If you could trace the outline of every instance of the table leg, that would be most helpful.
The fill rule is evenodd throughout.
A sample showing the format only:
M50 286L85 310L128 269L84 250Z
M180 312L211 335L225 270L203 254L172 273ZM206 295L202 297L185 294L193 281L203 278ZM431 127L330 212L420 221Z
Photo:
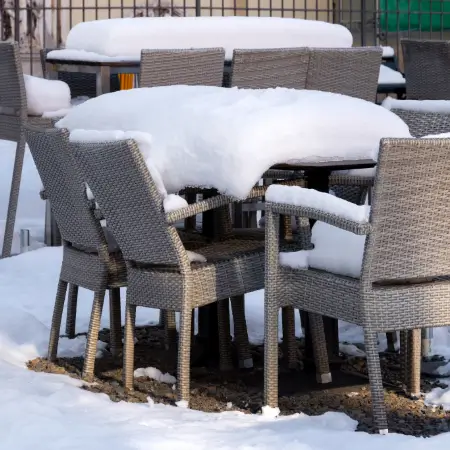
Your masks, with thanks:
M58 72L52 67L55 67L51 64L46 62L45 64L46 68L46 78L50 80L57 80L58 78Z
M111 89L110 82L110 68L107 66L101 66L99 71L96 74L96 95L99 96L103 94L109 93Z
M327 317L323 317L323 321L328 352L329 359L333 360L339 357L339 343L338 320ZM330 171L326 169L322 169L318 170L312 170L305 172L309 189L314 189L321 192L329 192L329 181ZM309 329L309 325L306 314L302 314L303 325L305 330L305 353L307 358L312 358L313 354L311 338L311 334ZM311 220L311 226L314 224L315 220Z
M204 360L209 362L211 359L218 360L219 339L218 330L218 312L217 303L215 302L208 305L198 308L198 340L205 346L205 356ZM203 212L202 223L202 233L206 236L210 238L214 237L214 228L215 223L214 210ZM213 191L203 194L203 199L207 199L217 194Z

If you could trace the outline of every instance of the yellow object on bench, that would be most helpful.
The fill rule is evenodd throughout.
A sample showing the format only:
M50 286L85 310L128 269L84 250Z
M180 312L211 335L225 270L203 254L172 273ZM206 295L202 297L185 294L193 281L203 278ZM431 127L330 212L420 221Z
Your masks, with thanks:
M134 74L119 74L120 88L120 90L125 90L132 89L134 86Z

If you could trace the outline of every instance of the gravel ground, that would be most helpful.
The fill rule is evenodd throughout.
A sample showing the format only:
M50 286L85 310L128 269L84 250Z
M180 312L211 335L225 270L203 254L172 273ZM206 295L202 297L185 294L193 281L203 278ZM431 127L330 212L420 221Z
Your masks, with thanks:
M349 358L333 371L333 383L325 386L316 384L314 373L308 366L300 362L298 370L287 369L281 360L280 369L280 391L279 406L282 414L304 413L310 415L318 415L330 410L344 412L359 422L358 430L372 432L371 405L365 360L361 358ZM192 352L191 387L190 408L207 412L234 410L246 413L259 413L262 405L263 377L263 346L252 346L255 369L220 372L217 367L205 367L195 363L202 350L197 344ZM450 413L440 408L426 407L422 399L414 401L404 395L399 381L400 367L397 354L382 354L382 366L385 384L385 400L388 412L389 429L393 432L419 436L430 436L450 431ZM147 378L136 378L134 392L125 392L121 384L121 358L114 358L106 351L104 356L96 361L96 382L82 387L90 391L106 393L112 401L147 402L150 396L156 403L175 404L176 394L173 386ZM162 330L155 326L136 329L135 368L155 367L176 376L176 352L164 350ZM53 364L41 358L28 362L29 369L39 372L66 374L75 378L80 378L84 358L60 358ZM439 385L439 381L425 377L422 381L422 391L426 392ZM109 343L109 330L101 330L100 339ZM303 352L303 341L299 340L299 358Z

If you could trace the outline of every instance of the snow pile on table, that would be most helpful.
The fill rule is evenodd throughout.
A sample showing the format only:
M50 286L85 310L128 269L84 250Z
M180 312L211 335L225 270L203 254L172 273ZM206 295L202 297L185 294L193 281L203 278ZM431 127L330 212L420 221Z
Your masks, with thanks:
M382 57L385 58L390 58L394 57L395 53L394 48L389 46L383 46L382 49Z
M381 65L379 75L378 84L383 85L405 85L405 79L402 73L384 65ZM386 97L389 98L391 97Z
M76 25L70 30L66 42L66 50L80 50L110 57L132 57L140 60L141 49L167 49L208 48L220 47L225 49L227 58L231 60L233 49L287 48L298 47L321 47L328 48L351 47L354 41L349 30L343 26L320 21L287 18L265 17L157 17L145 18L121 18L83 22Z
M28 75L24 75L24 81L27 99L27 104L28 114L36 116L41 116L45 113L50 113L63 110L66 111L71 107L71 95L69 86L65 82L56 80L49 80L42 78Z
M392 109L427 112L450 114L450 100L403 100L395 99L391 97L386 97L380 105L389 110L394 110Z
M245 198L264 172L275 164L295 160L305 162L325 160L360 159L377 159L380 139L384 137L411 137L407 125L396 115L384 108L361 99L325 92L279 88L259 90L197 86L169 86L163 87L134 89L107 94L87 101L72 110L56 126L71 131L71 141L100 141L133 137L137 142L156 184L161 192L175 193L187 186L208 186L238 198Z

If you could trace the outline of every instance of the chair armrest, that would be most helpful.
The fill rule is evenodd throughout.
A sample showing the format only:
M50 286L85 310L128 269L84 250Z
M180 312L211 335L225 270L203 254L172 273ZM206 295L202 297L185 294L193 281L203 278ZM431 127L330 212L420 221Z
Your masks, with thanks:
M47 200L48 199L45 189L43 188L40 192L39 194L41 199L43 200Z
M362 223L317 208L301 206L296 206L287 204L268 202L265 205L266 214L274 213L275 214L281 214L291 216L305 217L327 223L331 225L353 233L359 235L366 235L370 233L371 227L369 222Z
M205 200L200 201L183 208L173 211L166 213L166 219L169 224L173 224L187 218L204 212L210 210L229 204L236 200L232 196L218 195Z

